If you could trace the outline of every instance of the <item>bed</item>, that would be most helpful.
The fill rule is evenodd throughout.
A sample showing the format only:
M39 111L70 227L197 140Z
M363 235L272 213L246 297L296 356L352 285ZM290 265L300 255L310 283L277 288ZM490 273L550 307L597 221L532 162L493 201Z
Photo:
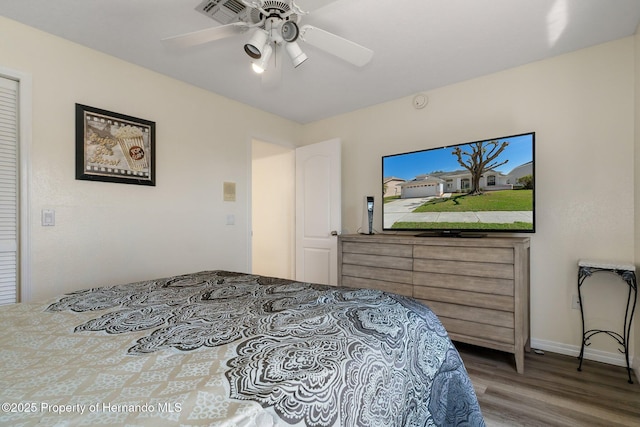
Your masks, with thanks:
M16 304L0 308L0 425L96 425L321 426L480 426L484 423L474 390L463 364L439 319L425 306L410 298L374 290L333 287L227 271L208 271L114 286L92 288L67 294L43 304Z

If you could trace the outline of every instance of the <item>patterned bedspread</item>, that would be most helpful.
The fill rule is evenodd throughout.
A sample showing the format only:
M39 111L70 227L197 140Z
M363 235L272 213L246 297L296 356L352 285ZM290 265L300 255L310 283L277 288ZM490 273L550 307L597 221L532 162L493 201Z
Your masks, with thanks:
M0 425L92 425L329 426L483 426L484 422L472 386L460 358L441 323L430 310L412 299L378 291L332 287L222 271L211 271L70 293L44 305L17 304L0 308Z

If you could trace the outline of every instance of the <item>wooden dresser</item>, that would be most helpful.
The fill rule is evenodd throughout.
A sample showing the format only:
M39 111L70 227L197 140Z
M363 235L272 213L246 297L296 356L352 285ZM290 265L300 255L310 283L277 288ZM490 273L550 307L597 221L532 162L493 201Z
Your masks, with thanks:
M338 238L338 272L340 284L344 286L378 289L413 297L423 302L437 314L453 340L490 348L515 354L517 373L524 373L524 351L529 351L530 328L529 317L529 238L517 237L493 237L471 238L445 237L421 237L387 234L372 235L343 235Z

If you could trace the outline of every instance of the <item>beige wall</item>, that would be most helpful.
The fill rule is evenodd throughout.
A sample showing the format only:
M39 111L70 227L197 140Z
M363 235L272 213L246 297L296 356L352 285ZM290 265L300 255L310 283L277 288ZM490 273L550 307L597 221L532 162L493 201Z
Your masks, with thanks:
M375 194L377 202L381 202L381 155L402 152L536 130L536 233L531 236L531 314L534 345L545 349L577 354L580 345L581 325L579 311L571 309L571 296L577 293L577 261L581 258L629 263L634 261L634 97L633 93L634 39L630 37L621 40L479 78L428 92L429 104L422 111L412 108L411 96L307 125L304 129L304 144L340 136L343 142L343 226L346 232L356 232L362 214L361 201L364 195ZM619 327L620 318L610 319L620 312L619 301L625 297L625 287L615 284L600 286L595 282L610 280L603 277L594 278L590 290L588 319L602 320L601 327ZM610 355L621 360L612 341L598 337L589 349L591 353L600 351L605 359ZM381 228L381 212L378 206L375 213L376 228Z
M250 145L253 137L293 144L301 127L294 123L38 31L4 18L0 20L0 67L31 74L33 82L30 211L31 235L32 301L77 289L208 269L250 270L249 225ZM157 122L157 187L150 187L75 180L74 103L80 103ZM236 182L237 202L223 202L223 181ZM41 209L55 209L56 226L40 227ZM227 215L235 215L235 225L226 225Z

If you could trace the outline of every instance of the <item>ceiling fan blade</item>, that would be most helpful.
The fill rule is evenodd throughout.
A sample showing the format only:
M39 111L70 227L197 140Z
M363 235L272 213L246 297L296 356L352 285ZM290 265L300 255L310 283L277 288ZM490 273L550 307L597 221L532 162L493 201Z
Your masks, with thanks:
M337 0L294 0L294 2L301 10L305 12L309 12L318 9L336 1Z
M356 43L326 31L310 25L305 25L300 28L300 38L304 41L354 65L361 67L367 64L373 58L373 51Z
M192 32L176 36L165 38L161 40L166 47L178 49L190 47L218 40L241 34L247 31L250 26L242 21L229 24Z

